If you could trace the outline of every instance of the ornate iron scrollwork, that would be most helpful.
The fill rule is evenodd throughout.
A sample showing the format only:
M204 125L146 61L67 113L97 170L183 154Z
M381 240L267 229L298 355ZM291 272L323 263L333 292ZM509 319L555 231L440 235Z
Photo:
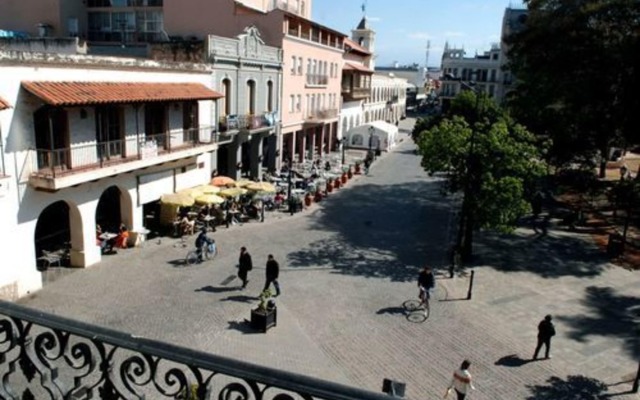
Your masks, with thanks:
M36 311L11 303L0 301L0 399L91 399L98 398L107 400L159 398L182 400L311 400L315 399L366 400L388 400L387 396L251 364L143 338L136 338L124 333Z

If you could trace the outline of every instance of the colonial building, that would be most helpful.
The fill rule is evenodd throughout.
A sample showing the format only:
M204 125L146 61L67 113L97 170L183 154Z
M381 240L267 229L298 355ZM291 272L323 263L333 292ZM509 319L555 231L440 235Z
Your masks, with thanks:
M48 252L67 247L71 266L86 267L101 261L101 253L96 241L96 224L113 233L122 222L134 233L144 232L145 216L152 214L161 195L208 182L220 136L217 131L218 111L216 104L222 95L210 89L211 72L206 64L172 64L124 59L2 51L0 55L0 98L0 166L0 220L4 223L0 235L0 252L11 255L11 261L0 265L0 298L17 298L41 287L42 280L37 268L38 260Z
M219 143L215 166L217 173L237 178L243 173L249 177L261 179L263 168L274 170L281 143L279 143L279 127L281 106L282 76L282 50L264 44L256 27L250 26L236 38L228 38L212 35L208 35L208 62L213 68L213 88L224 94L220 111L219 130L229 139Z

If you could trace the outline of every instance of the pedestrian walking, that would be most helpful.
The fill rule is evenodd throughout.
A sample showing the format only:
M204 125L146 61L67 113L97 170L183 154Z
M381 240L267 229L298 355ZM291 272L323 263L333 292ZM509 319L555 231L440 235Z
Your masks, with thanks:
M265 291L270 288L272 282L276 290L275 297L280 296L281 292L278 280L279 274L279 263L275 260L273 255L269 254L268 259L266 265L266 278L265 285L263 291Z
M247 247L242 246L240 252L238 268L238 277L242 280L242 285L241 289L245 289L249 281L248 278L248 272L252 270L252 260L250 255L246 248Z
M472 383L472 377L468 370L470 366L470 361L464 360L461 365L459 369L455 370L450 384L445 393L444 399L445 397L446 399L453 389L457 396L457 400L464 400L469 390L476 390Z
M536 360L539 352L543 344L545 345L545 359L551 358L550 353L550 349L551 339L556 333L554 325L552 322L552 315L546 315L544 319L538 324L538 328L537 345L533 356L533 360Z

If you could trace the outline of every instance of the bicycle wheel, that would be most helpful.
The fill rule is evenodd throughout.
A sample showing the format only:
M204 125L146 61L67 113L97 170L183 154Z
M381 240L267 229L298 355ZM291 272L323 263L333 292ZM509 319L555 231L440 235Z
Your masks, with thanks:
M419 309L421 310L414 310L414 311L407 314L406 318L411 322L416 323L420 323L425 322L428 318L430 314L429 308L424 309L426 310Z
M407 311L411 312L416 310L420 308L421 303L419 300L415 299L406 300L403 304L404 309Z
M188 265L194 265L198 260L198 256L197 251L189 251L186 256L185 260L185 264Z

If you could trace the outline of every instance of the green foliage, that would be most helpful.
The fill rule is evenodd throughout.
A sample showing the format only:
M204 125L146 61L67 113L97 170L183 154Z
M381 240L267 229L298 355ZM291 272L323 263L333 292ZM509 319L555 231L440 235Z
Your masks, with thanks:
M546 165L542 159L542 154L534 136L522 126L514 123L495 103L483 101L483 96L476 100L475 93L470 96L464 92L453 101L452 110L463 114L444 119L436 126L423 132L418 143L424 169L431 174L438 172L446 172L447 178L444 184L445 190L450 193L465 191L471 196L468 212L473 214L473 228L488 228L506 232L513 229L518 218L529 211L529 197L538 181L546 173ZM480 121L472 128L465 118ZM482 110L480 104L487 106Z
M558 167L575 162L587 164L597 155L604 161L611 146L640 143L640 112L640 97L636 95L640 89L638 50L640 43L640 3L636 0L527 0L529 12L524 30L507 38L509 49L509 68L518 79L508 103L513 115L537 134L553 139L553 145L545 157Z
M266 288L259 296L259 302L258 309L261 310L266 310L268 302L272 297L274 293L269 289L271 288Z

